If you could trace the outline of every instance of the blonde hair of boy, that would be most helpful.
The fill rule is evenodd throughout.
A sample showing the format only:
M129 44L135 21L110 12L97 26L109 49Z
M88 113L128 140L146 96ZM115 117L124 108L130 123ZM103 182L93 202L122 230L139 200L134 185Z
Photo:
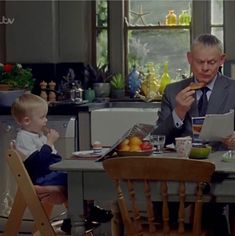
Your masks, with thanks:
M45 107L46 112L48 109L48 105L46 101L42 98L39 96L32 94L28 93L30 94L24 94L16 99L11 108L11 113L13 117L17 123L21 124L22 120L27 116L29 116L30 117L34 111L36 109L39 107Z

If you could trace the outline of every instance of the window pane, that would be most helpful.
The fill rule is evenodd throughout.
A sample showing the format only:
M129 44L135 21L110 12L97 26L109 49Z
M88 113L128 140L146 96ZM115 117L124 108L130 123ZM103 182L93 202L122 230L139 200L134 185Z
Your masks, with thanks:
M211 0L211 24L214 25L223 24L223 0Z
M211 33L219 38L223 44L223 37L224 39L223 34L223 27L211 27Z
M99 30L97 33L97 64L107 64L108 53L107 46L108 48L107 30L105 29L103 30Z
M108 15L107 0L97 0L96 3L96 56L97 54L96 59L97 65L103 64L107 64L108 62L108 42L107 31L108 19Z
M189 66L187 61L186 54L189 49L190 45L190 33L188 29L163 29L159 30L137 30L129 31L128 43L129 47L128 58L128 62L129 72L133 64L143 68L149 62L153 62L156 66L156 71L159 77L163 72L163 65L166 60L169 64L169 73L172 78L174 78L176 74L176 70L180 68L183 74L189 74Z
M105 0L97 0L96 5L96 25L99 27L107 27L107 1Z
M129 0L130 4L129 15L129 23L131 24L144 25L151 25L149 24L157 25L158 23L163 24L165 24L165 20L166 16L167 15L169 10L174 10L174 12L178 17L182 12L184 10L188 10L188 12L191 16L191 0L160 0L156 1L156 0L149 1L145 0L146 1L137 0L139 1L133 0Z

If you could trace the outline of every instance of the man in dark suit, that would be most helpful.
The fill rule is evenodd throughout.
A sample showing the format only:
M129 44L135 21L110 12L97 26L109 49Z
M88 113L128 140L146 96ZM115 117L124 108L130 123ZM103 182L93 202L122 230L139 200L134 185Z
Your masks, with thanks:
M204 34L206 35L201 35L193 41L191 51L187 53L188 62L191 66L191 70L193 74L193 77L177 82L168 85L165 90L162 99L161 108L157 122L157 127L154 133L162 134L166 134L166 144L174 143L176 137L191 135L192 137L192 125L191 118L199 116L198 107L198 102L202 94L201 90L195 90L191 89L190 84L193 82L197 83L202 82L207 86L208 90L206 94L208 99L207 114L214 113L220 114L228 112L232 109L235 109L235 81L225 76L218 72L220 67L225 62L225 55L223 52L223 47L221 42L214 35ZM228 145L232 146L235 141L235 134L229 138L223 141Z
M192 136L192 117L196 117L200 115L198 106L200 102L200 99L204 92L206 99L206 106L203 111L207 114L214 113L220 114L229 112L231 109L235 109L235 81L221 74L219 71L225 60L222 43L214 36L209 34L205 34L199 36L193 41L190 52L186 53L193 75L192 77L181 81L170 84L166 87L164 92L156 128L153 133L166 135L166 144L170 144L175 142L175 137L188 136L188 135ZM226 222L225 218L222 214L224 205L219 205L215 203L209 203L211 204L206 204L203 213L204 223L210 231L210 235L217 236L224 236L228 235ZM235 133L229 137L221 141L221 147L226 148L235 147ZM203 87L207 87L203 93L203 89L194 90L190 85L192 83L203 83Z

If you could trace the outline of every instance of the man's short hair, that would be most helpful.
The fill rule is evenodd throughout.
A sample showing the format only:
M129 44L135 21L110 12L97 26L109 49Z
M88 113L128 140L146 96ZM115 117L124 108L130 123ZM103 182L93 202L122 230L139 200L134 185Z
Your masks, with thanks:
M223 50L223 45L221 41L215 36L211 34L202 34L200 35L196 38L195 39L192 44L191 49L192 49L198 44L202 44L206 46L214 46L218 47L222 54Z

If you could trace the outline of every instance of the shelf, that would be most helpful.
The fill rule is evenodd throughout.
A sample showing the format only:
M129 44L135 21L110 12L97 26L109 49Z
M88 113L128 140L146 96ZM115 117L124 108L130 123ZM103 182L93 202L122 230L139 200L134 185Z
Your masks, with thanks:
M188 26L185 25L185 26L178 25L172 26L161 25L163 26L159 25L161 26L157 25L145 25L147 26L141 25L129 25L125 27L129 28L127 29L130 30L149 30L158 29L156 30L161 29L170 29L170 30L174 29L178 30L179 29L190 29L190 26L186 25Z
M155 24L142 25L134 24L136 25L129 24L129 23L125 17L125 27L129 30L149 30L158 29L156 30L161 29L170 29L170 30L174 29L178 30L179 29L190 29L191 25L171 25L173 26L167 25L163 25L159 24L153 25Z

